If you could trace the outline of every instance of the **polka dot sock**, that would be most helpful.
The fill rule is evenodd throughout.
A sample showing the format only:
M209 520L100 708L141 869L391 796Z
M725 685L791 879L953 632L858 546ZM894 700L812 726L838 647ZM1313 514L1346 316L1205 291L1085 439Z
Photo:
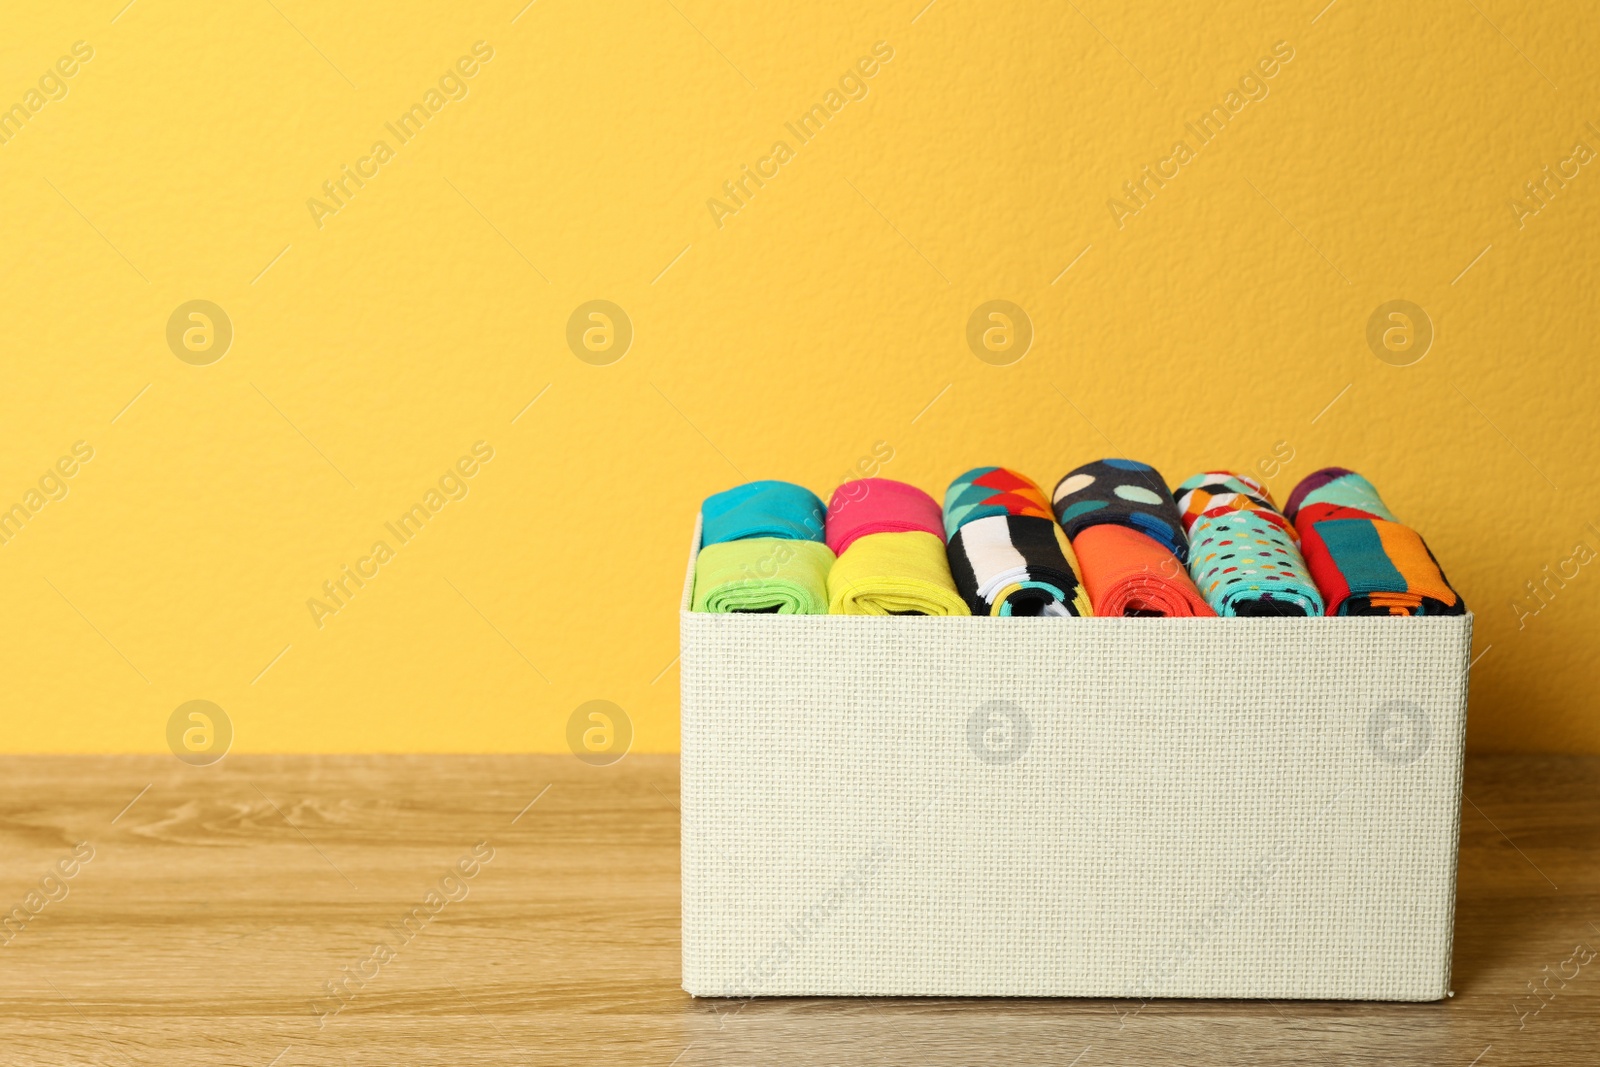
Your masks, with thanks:
M1294 528L1276 508L1264 485L1244 476L1223 471L1198 474L1179 485L1176 492L1190 539L1189 572L1202 596L1219 615L1230 617L1257 616L1312 616L1324 614L1324 601L1297 546Z
M1161 475L1152 466L1136 461L1112 458L1088 463L1073 470L1058 482L1051 497L1055 515L1070 539L1075 540L1084 531L1094 526L1110 524L1124 526L1149 537L1167 549L1181 562L1187 561L1188 545L1176 501Z

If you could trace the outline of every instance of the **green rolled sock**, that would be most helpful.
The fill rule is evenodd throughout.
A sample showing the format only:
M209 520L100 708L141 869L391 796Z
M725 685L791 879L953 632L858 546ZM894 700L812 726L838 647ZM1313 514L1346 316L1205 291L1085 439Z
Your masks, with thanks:
M706 545L697 556L693 611L714 613L765 612L784 614L826 614L828 610L827 579L835 557L825 544L814 541L760 537Z

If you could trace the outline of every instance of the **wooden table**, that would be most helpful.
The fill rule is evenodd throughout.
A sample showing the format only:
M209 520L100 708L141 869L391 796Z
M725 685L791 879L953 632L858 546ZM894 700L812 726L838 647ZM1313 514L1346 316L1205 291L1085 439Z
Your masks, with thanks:
M6 757L0 760L0 905L13 915L0 940L0 1064L216 1065L605 1063L692 1067L701 1064L1217 1063L1506 1065L1600 1063L1600 954L1600 879L1600 759L1519 757L1470 760L1464 809L1453 999L1437 1004L1154 1001L810 1000L696 1001L679 990L677 759L636 755L602 769L565 757L233 757L203 769L166 757Z

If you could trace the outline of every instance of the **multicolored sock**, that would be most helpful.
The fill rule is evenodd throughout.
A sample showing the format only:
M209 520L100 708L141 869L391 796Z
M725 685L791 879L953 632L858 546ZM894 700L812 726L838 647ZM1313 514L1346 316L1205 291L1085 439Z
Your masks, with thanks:
M1227 471L1210 471L1195 475L1182 483L1173 491L1187 533L1191 533L1195 524L1201 517L1228 512L1245 510L1258 512L1276 522L1295 540L1298 536L1291 522L1279 511L1265 485L1249 476Z
M1328 615L1464 615L1465 604L1449 584L1431 551L1415 530L1397 522L1370 482L1345 468L1326 468L1304 478L1291 495L1286 511L1298 530L1306 563L1326 602Z
M1001 513L972 519L962 524L948 543L948 557L956 588L974 615L1011 616L1061 615L1066 616L1090 616L1094 611L1079 577L1076 557L1060 526L1052 518Z
M1004 515L1041 517L1054 520L1052 509L1041 488L1030 479L1011 469L1000 467L979 467L968 471L954 480L946 491L943 512L946 538L953 538L960 527L970 521L988 516Z
M992 466L975 468L957 477L946 490L943 516L950 564L958 589L975 615L1089 615L1093 612L1081 582L1070 543L1054 520L1049 502L1038 484L1015 470Z
M1123 526L1145 535L1162 545L1181 562L1187 559L1188 546L1183 530L1182 518L1172 494L1160 474L1148 464L1124 459L1104 459L1077 467L1058 482L1052 495L1055 516L1074 545L1082 532L1095 526L1109 524Z
M1197 474L1179 485L1175 493L1186 524L1190 544L1189 571L1198 589L1215 612L1224 617L1323 615L1325 603L1296 545L1297 535L1288 520L1277 511L1265 486L1253 479L1224 470Z
M1355 513L1392 522L1398 521L1384 503L1373 485L1365 478L1348 469L1340 467L1326 467L1307 476L1292 490L1283 512L1292 522L1296 521L1300 509L1307 505L1321 504L1350 509Z

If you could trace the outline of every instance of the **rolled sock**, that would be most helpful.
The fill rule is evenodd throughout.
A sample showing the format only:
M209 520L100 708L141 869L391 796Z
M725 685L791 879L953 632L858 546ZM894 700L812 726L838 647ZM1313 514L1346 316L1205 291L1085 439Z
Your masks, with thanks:
M702 504L702 546L751 538L770 537L823 541L824 511L820 498L804 487L781 481L766 480L748 483L710 496Z
M826 579L830 614L861 615L915 614L941 616L972 614L956 589L947 559L944 542L938 534L919 531L873 533L855 538L835 562Z
M1192 542L1194 526L1203 517L1244 510L1258 512L1282 527L1293 540L1299 537L1290 521L1278 510L1265 486L1250 477L1226 471L1211 471L1196 475L1184 481L1174 491L1186 534Z
M1176 617L1217 615L1197 590L1185 568L1165 545L1125 525L1104 524L1088 527L1072 540L1087 591L1096 616L1155 615Z
M1224 471L1200 473L1180 484L1175 491L1190 543L1189 574L1212 609L1222 616L1314 616L1323 614L1325 604L1297 546L1295 529L1276 509L1265 487L1252 479Z
M827 577L836 557L824 544L816 541L763 537L711 544L701 549L696 561L693 611L717 613L748 612L774 612L780 614L827 614Z
M943 540L944 530L940 505L924 491L908 484L881 478L869 478L845 482L834 491L827 510L825 540L837 556L842 556L857 538L877 533L920 531L930 533Z
M1305 478L1290 496L1290 515L1300 535L1301 547L1310 573L1322 595L1329 615L1464 615L1466 605L1449 584L1431 551L1416 531L1396 521L1370 482L1345 468L1326 468Z
M1190 575L1212 609L1220 616L1321 616L1324 612L1324 601L1291 534L1261 511L1240 510L1199 517L1191 533Z
M999 515L1029 516L1053 519L1052 507L1040 487L1030 479L1011 469L1000 467L980 467L966 472L953 481L946 491L943 512L945 536L952 539L961 526L976 519Z
M1094 613L1080 578L1072 547L1053 518L1001 513L970 520L961 525L948 545L948 557L956 588L974 615L1090 615Z
M1353 509L1366 515L1392 522L1398 521L1385 505L1374 486L1365 478L1351 470L1340 467L1327 467L1306 476L1292 491L1283 512L1291 521L1295 521L1301 508L1310 504L1326 504Z
M1136 461L1112 458L1093 462L1076 468L1057 483L1051 497L1055 515L1075 547L1080 533L1092 527L1109 524L1124 526L1159 542L1181 561L1186 560L1188 547L1183 531L1182 519L1172 494L1160 474L1152 466Z

